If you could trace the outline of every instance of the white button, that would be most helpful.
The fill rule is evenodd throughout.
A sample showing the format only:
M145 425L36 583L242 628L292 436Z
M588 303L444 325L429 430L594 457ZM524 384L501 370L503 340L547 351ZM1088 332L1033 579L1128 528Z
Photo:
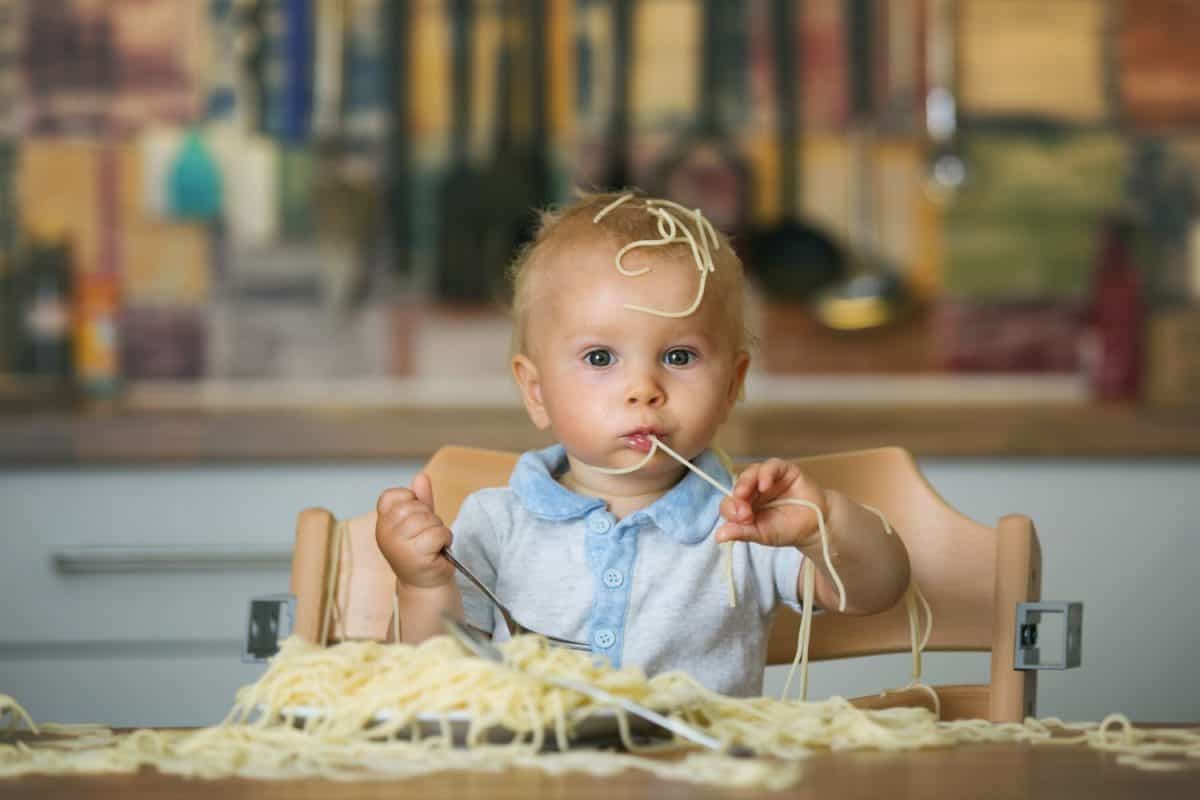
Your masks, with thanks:
M602 649L607 649L613 646L616 638L615 633L609 629L599 629L594 634L594 641L597 646Z
M608 569L603 574L603 583L609 588L619 588L623 583L623 575L619 570L613 569Z
M609 531L612 526L611 522L604 514L597 514L590 517L588 521L589 528L593 531L599 533L603 533Z

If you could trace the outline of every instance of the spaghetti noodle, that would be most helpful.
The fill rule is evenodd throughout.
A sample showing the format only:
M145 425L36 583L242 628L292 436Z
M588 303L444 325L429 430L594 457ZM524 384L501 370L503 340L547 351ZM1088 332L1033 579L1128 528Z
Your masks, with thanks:
M690 209L668 200L645 199L642 206L645 212L657 218L658 239L642 239L627 243L614 256L615 267L623 276L636 277L650 271L650 267L633 270L626 269L622 263L625 255L634 249L684 243L689 246L700 277L696 298L688 308L678 312L670 312L626 303L623 308L665 317L683 317L695 312L702 301L708 273L716 271L712 253L720 247L719 239L711 224L698 209ZM905 688L923 687L933 695L936 708L939 703L936 692L920 683L921 653L932 630L932 611L914 581L910 581L905 597L911 630L914 668L911 682ZM783 694L785 698L796 671L801 671L801 698L806 698L808 637L812 626L814 573L811 561L805 560L801 578L804 583L800 639ZM817 518L819 539L826 571L838 594L838 611L845 611L847 601L845 586L834 564L830 548L830 539L823 512L815 503L797 498L781 498L766 504L768 508L786 504L801 505L813 511ZM650 449L641 461L626 467L614 468L591 466L595 471L615 475L630 474L646 466L660 449L727 496L731 496L731 491L652 434ZM737 598L733 570L732 541L724 544L725 575L730 606L736 606ZM614 210L634 199L636 194L627 192L614 199L594 216L593 223L598 223ZM927 619L925 634L918 643L917 601L923 606ZM870 506L862 506L878 516L887 535L894 533L883 512ZM680 216L691 219L696 231L692 232Z
M495 770L522 767L558 774L571 771L606 776L629 768L647 770L663 778L735 786L787 787L801 781L804 757L816 751L911 750L986 742L1028 742L1041 745L1082 744L1116 755L1118 763L1142 769L1165 770L1200 765L1200 729L1135 729L1123 715L1111 715L1099 723L1065 723L1054 718L999 725L980 720L941 722L926 708L859 709L841 696L818 702L726 697L707 690L684 672L665 673L649 679L637 668L612 669L578 652L551 647L542 638L526 635L500 645L511 668L471 657L453 639L438 636L418 646L351 641L324 648L294 637L286 641L261 680L238 691L233 710L221 724L191 732L142 730L120 735L96 726L43 726L38 736L0 744L0 777L39 773L130 773L148 765L164 773L200 777L394 779L447 770ZM760 758L742 759L707 753L664 759L676 749L634 740L622 711L601 708L579 694L545 685L535 676L550 673L582 679L680 718L727 744L750 747ZM542 752L545 744L569 748L580 723L587 715L614 714L628 754L588 750ZM39 730L12 698L0 696L0 711ZM455 713L469 718L463 747L456 747L450 720ZM488 739L492 730L508 731L513 741L497 744ZM434 722L432 735L418 736L418 722Z
M690 209L670 200L650 198L643 201L643 211L657 218L658 239L642 239L625 244L615 255L615 267L623 276L636 277L651 271L650 266L635 270L627 270L622 262L625 255L634 249L679 244L688 244L701 279L694 299L689 307L681 311L672 312L626 303L624 308L663 317L676 318L690 315L698 309L703 299L708 273L716 271L712 252L720 249L720 242L715 230L699 208ZM647 465L659 448L729 497L732 492L677 453L655 436L650 436L652 445L646 456L637 464L622 468L591 467L597 471L615 475L631 473ZM845 588L837 571L833 566L823 512L814 504L805 500L786 498L769 503L767 507L789 504L803 505L812 509L817 516L823 554L828 573L838 590L840 611L846 606ZM733 574L732 545L731 541L724 547L725 573L731 607L736 605L736 591ZM635 193L627 192L616 198L593 217L593 224L598 223L611 212L635 198ZM690 218L695 228L695 233L685 224L679 215ZM810 613L807 604L804 613Z

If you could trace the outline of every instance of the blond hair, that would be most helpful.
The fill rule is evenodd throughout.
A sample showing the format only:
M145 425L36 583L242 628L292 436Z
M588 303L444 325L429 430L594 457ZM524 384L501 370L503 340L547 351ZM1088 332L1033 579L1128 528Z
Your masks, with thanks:
M508 271L511 290L512 337L511 348L513 354L528 353L527 327L530 309L533 304L535 277L563 262L556 257L563 245L585 243L612 245L616 250L636 241L660 239L659 218L647 210L657 201L640 193L586 193L567 205L542 211L534 238L519 251ZM724 234L709 227L707 236L715 234L717 246L712 253L714 269L706 284L705 299L720 300L734 352L747 349L751 341L744 322L745 285L743 265ZM668 261L695 258L691 246L681 241L654 247L654 255ZM703 240L706 234L693 216L680 214L676 219L698 240Z

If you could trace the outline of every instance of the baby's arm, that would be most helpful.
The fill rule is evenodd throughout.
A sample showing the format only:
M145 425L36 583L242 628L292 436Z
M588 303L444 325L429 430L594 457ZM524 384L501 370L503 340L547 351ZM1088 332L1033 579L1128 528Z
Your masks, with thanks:
M406 643L418 643L443 632L442 613L447 612L460 621L463 617L462 598L454 579L454 567L440 553L452 540L451 531L434 512L433 490L428 477L422 472L414 479L412 489L394 488L382 492L377 504L376 540L380 550L397 576L397 595L401 624L401 640Z
M717 542L744 540L772 546L796 546L816 567L815 596L820 607L837 610L841 599L824 559L816 513L808 506L795 504L771 505L774 501L784 499L803 500L821 509L827 527L831 559L846 590L846 614L870 614L885 610L898 602L909 582L909 564L906 550L898 536L887 534L879 517L836 491L825 489L804 475L797 465L776 459L749 466L738 476L731 496L722 501L721 514L728 521L716 531Z

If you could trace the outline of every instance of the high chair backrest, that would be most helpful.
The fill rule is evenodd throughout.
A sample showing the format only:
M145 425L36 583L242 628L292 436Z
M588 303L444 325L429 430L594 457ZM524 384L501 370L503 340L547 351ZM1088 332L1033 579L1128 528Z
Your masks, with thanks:
M793 460L819 483L882 511L908 549L913 578L932 607L934 624L927 650L991 651L991 672L989 684L937 687L943 719L981 717L997 721L1017 721L1034 713L1036 672L1013 669L1016 640L1016 604L1040 599L1040 549L1032 521L1021 515L1004 516L994 529L971 520L952 508L931 488L907 450L889 447ZM325 509L309 508L299 515L291 585L297 600L294 632L315 641L371 638L392 640L397 624L392 615L395 579L374 542L374 512L339 523ZM903 602L880 614L859 617L825 612L814 617L810 646L811 660L908 651L911 647L909 620ZM515 453L451 446L440 449L424 467L432 482L437 513L450 525L467 495L481 488L506 485L518 457ZM783 608L777 614L769 637L768 664L789 663L795 653L800 616Z

